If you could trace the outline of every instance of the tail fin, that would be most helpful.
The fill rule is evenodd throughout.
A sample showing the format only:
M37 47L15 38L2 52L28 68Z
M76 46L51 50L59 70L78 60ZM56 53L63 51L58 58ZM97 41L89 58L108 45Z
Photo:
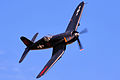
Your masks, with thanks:
M27 47L25 49L24 53L22 55L21 59L19 61L20 64L24 59L30 50L30 47L34 42L38 34L37 32L33 37L31 41L25 37L21 36L23 37L20 38Z
M27 38L22 36L21 38L20 38L27 47L33 44L33 42L28 39Z

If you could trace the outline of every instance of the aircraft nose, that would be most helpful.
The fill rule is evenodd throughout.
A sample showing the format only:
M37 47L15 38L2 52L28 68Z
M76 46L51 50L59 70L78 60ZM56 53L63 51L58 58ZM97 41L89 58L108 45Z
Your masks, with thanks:
M75 33L75 36L79 36L79 33Z

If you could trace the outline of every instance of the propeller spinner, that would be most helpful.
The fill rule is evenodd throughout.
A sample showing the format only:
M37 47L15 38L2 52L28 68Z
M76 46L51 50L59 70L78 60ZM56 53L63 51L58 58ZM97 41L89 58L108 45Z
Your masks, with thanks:
M84 50L79 38L79 34L83 34L87 32L88 32L87 28L86 28L80 32L75 31L74 30L72 34L76 34L74 35L77 36L77 40L80 50L80 51Z

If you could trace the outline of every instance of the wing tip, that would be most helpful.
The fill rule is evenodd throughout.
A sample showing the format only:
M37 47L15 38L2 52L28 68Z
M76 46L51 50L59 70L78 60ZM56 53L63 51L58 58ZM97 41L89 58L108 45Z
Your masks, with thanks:
M41 77L41 75L39 75L35 78L37 79Z
M80 51L83 51L85 49L80 49Z
M40 78L38 77L37 75L36 79Z
M19 63L23 62L21 61L20 59Z

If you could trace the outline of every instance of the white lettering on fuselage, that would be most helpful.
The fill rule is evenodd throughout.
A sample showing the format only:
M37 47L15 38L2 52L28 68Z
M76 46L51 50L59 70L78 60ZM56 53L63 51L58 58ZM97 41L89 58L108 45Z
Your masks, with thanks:
M37 46L37 48L43 48L44 46L45 45L41 45Z
M79 6L79 10L78 8L76 15L77 16L80 10L81 6Z

